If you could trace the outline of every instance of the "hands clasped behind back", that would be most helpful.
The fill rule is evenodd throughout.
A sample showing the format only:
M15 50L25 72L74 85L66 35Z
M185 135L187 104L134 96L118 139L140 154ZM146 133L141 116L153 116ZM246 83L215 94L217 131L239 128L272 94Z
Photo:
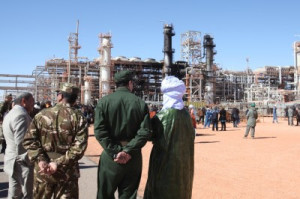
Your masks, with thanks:
M120 164L125 164L131 159L131 155L123 151L121 152L119 152L114 159L114 161Z

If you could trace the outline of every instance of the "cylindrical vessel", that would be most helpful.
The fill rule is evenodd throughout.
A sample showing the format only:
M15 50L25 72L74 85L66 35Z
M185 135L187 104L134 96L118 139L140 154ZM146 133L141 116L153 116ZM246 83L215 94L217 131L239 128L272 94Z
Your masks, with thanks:
M84 85L84 105L88 105L89 104L91 100L91 96L90 83L88 80L85 80Z

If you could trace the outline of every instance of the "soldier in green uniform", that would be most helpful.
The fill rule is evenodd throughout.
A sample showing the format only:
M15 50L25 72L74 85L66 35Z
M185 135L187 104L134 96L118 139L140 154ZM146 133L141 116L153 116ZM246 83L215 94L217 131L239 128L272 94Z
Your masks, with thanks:
M256 111L255 107L255 103L253 103L252 102L251 107L246 116L247 118L247 124L246 131L244 137L245 138L247 138L248 135L251 128L251 136L253 140L254 138L255 132L256 120L258 117L257 111Z
M68 83L64 83L58 93L58 101L57 105L51 108L45 109L35 116L25 136L23 144L28 153L28 156L31 162L35 162L34 181L34 199L45 198L79 198L78 187L78 178L80 177L78 160L82 158L87 147L87 142L88 134L87 123L80 111L75 109L72 107L75 103L78 95L79 89Z
M151 137L149 113L147 105L138 97L131 93L133 89L133 76L131 71L122 71L115 74L115 80L117 87L116 92L115 92L104 97L98 102L95 112L95 116L94 129L96 138L104 150L101 154L98 169L98 190L97 199L109 199L114 198L114 194L117 188L118 190L119 198L126 199L131 199L136 198L142 170L142 160L141 149Z

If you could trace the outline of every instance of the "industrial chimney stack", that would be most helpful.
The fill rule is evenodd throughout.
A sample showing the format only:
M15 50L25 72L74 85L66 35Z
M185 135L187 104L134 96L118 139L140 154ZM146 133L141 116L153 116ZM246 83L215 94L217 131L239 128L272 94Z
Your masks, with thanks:
M205 87L205 95L204 97L206 104L213 104L215 100L214 87L215 87L214 82L213 72L212 68L214 59L214 49L215 45L213 41L213 38L209 35L205 35L204 38L204 43L203 45L205 50L204 50L206 57L206 69L207 75Z
M165 24L164 27L164 51L163 49L164 57L164 65L163 72L164 76L165 76L169 75L171 71L170 67L172 66L173 58L174 49L172 49L172 36L176 35L175 34L173 30L173 25L167 24Z

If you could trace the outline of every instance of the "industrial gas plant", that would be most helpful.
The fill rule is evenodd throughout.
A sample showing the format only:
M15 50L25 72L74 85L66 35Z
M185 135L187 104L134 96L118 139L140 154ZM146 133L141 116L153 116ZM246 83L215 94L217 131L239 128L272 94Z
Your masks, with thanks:
M79 44L79 31L78 33L79 22L77 22L76 32L69 35L69 57L65 59L54 58L46 61L44 66L36 66L30 75L18 74L0 74L0 90L3 90L5 95L9 93L15 95L19 92L29 91L33 93L35 100L40 102L51 100L54 104L56 97L56 91L62 82L69 82L78 86L81 90L80 103L87 105L94 104L97 100L114 91L116 87L113 78L115 73L122 70L133 70L135 78L135 88L134 93L149 103L162 103L162 94L160 91L160 85L162 80L165 76L172 75L176 76L185 82L187 90L184 99L188 104L193 104L198 107L206 105L222 104L228 107L239 104L239 105L248 104L254 102L262 107L266 107L276 104L286 104L300 100L300 42L294 42L294 66L267 66L251 71L248 66L242 71L234 71L224 70L213 61L216 55L216 45L212 36L208 34L202 35L200 31L190 31L180 34L180 50L181 60L174 61L173 58L172 38L175 34L173 25L167 23L163 27L163 35L164 39L162 56L163 60L157 60L150 58L143 60L139 56L129 58L124 56L112 57L111 52L113 48L112 37L111 33L103 33L99 34L99 58L91 60L87 57L79 57L78 52L81 47Z

